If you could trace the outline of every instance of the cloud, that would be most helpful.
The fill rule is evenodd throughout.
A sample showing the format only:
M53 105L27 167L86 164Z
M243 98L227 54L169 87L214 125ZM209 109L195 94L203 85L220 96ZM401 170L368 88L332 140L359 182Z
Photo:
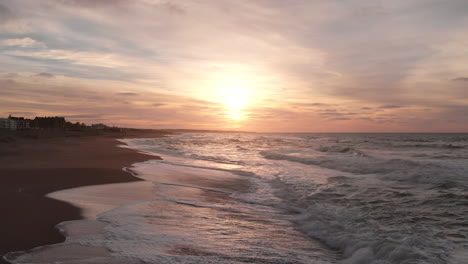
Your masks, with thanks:
M404 106L396 105L383 105L378 108L383 109L396 109L401 108Z
M110 0L112 1L106 0L53 0L56 2L60 4L76 6L88 8L107 7L111 7L117 5L123 4L129 1L125 0Z
M345 117L338 117L329 119L327 120L331 121L340 121L351 120L351 118Z
M181 15L186 13L186 10L182 7L181 6L169 1L167 2L165 2L164 5L170 12Z
M89 114L78 114L76 115L65 115L62 117L69 118L78 118L91 119L95 119L103 117L101 116L103 115Z
M323 130L334 127L327 125L326 118L352 117L360 126L357 113L361 112L376 122L383 122L377 114L404 107L405 115L433 120L434 129L446 127L439 119L453 105L466 104L467 90L463 85L467 80L468 40L465 33L468 23L466 19L467 0L454 0L442 5L436 1L416 0L412 1L398 0L390 2L360 1L350 4L345 1L272 1L122 0L76 0L16 1L0 1L0 45L0 72L18 72L24 75L12 78L17 84L3 80L0 93L15 102L2 101L0 107L6 111L56 111L68 114L84 114L103 113L103 118L113 118L131 123L134 118L140 124L174 124L190 126L226 126L225 112L215 91L221 87L240 83L252 90L249 109L265 105L245 115L256 121L282 119L274 126L287 128L298 119L297 127L323 122ZM54 72L55 78L43 78L40 85L30 76L40 72ZM230 122L253 127L254 122ZM452 120L463 120L463 115L452 115ZM407 120L402 114L396 113L395 119ZM208 103L194 102L196 98L205 98ZM405 126L415 126L410 121ZM434 110L423 113L425 108Z
M40 72L42 73L39 73L33 76L45 78L52 78L56 76L50 73L44 72Z
M381 117L359 117L356 119L366 121L377 124L382 124L390 123L394 122L390 119Z
M320 103L297 103L294 105L309 107L321 107L332 106L332 104Z
M138 93L130 92L123 92L119 93L115 93L118 95L127 96L135 96L139 95Z
M325 116L339 116L346 115L345 113L331 112L323 112L319 113L320 115Z
M0 23L5 22L10 19L14 18L14 15L9 8L4 5L0 4Z
M459 82L468 82L468 77L460 77L452 79L452 81Z
M14 115L29 116L34 116L38 114L35 112L9 112L9 114Z
M27 38L17 39L7 39L2 41L1 44L4 46L15 47L13 46L24 47L34 47L32 46L41 47L45 47L45 45L43 43L35 41L35 40L28 37Z

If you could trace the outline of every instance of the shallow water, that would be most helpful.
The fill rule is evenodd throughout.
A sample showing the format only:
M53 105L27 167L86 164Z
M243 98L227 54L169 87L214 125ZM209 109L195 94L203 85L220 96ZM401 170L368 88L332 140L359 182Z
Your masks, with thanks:
M381 264L392 263L468 263L468 155L468 134L267 134L189 133L156 139L125 139L129 147L163 156L163 161L153 160L136 164L132 169L139 177L146 180L142 186L129 185L89 187L52 194L54 198L73 202L79 206L88 207L89 219L98 214L97 221L107 224L100 233L87 233L67 238L67 243L108 249L107 255L88 259L89 263L102 263L103 259L133 263L367 263ZM15 255L14 263L27 263L29 254ZM126 198L111 202L119 194ZM79 199L80 195L93 200Z

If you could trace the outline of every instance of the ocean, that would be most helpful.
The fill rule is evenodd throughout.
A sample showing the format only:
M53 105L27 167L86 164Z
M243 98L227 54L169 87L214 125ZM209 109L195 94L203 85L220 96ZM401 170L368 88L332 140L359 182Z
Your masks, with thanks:
M411 264L468 263L468 134L271 134L249 133L182 133L161 138L135 139L122 139L127 147L159 156L164 160L151 160L135 164L127 170L146 181L114 188L111 194L117 197L127 188L144 188L151 193L96 213L98 222L106 224L102 231L69 236L66 243L107 248L113 263L274 263ZM28 252L9 256L12 263L28 263ZM100 258L77 262L64 261L59 263L112 263ZM74 223L62 223L64 229Z

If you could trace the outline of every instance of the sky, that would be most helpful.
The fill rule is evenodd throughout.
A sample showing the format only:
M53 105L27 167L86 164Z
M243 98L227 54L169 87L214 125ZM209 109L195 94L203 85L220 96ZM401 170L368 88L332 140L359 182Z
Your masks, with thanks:
M267 132L468 132L468 0L456 0L188 0L0 0L0 116L64 116L67 120L89 124L102 123L126 127L165 129L170 128L232 130Z

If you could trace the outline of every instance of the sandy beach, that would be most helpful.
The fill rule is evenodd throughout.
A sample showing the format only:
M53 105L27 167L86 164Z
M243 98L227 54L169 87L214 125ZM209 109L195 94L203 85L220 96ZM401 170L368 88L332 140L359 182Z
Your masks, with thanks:
M466 263L465 211L466 183L462 169L466 167L466 135L333 135L307 134L303 135L218 133L181 133L162 138L160 134L69 137L42 139L22 139L1 145L2 203L1 242L3 253L15 251L4 256L5 260L20 264L66 263L71 264L202 263L206 264L277 263L374 263L383 261L390 263ZM418 145L412 150L438 157L457 147L457 153L464 159L419 161L389 159L369 150L389 151L398 157L407 158L407 144ZM405 147L396 149L382 144L386 140ZM421 173L427 174L429 167L434 177L420 178ZM420 147L420 136L428 142L425 147ZM450 225L444 226L430 219L439 219ZM128 148L115 147L124 143ZM401 168L409 168L409 174Z
M27 250L37 246L61 242L65 239L54 226L60 222L82 218L80 209L67 203L46 197L45 194L60 190L83 186L138 181L140 181L121 169L135 162L148 160L149 156L130 149L115 147L120 144L116 139L123 135L109 135L74 137L62 137L35 139L17 138L11 142L0 143L0 209L2 213L0 220L0 256L11 251ZM164 132L150 131L134 131L126 137L156 137L163 136ZM159 157L152 156L152 160Z

